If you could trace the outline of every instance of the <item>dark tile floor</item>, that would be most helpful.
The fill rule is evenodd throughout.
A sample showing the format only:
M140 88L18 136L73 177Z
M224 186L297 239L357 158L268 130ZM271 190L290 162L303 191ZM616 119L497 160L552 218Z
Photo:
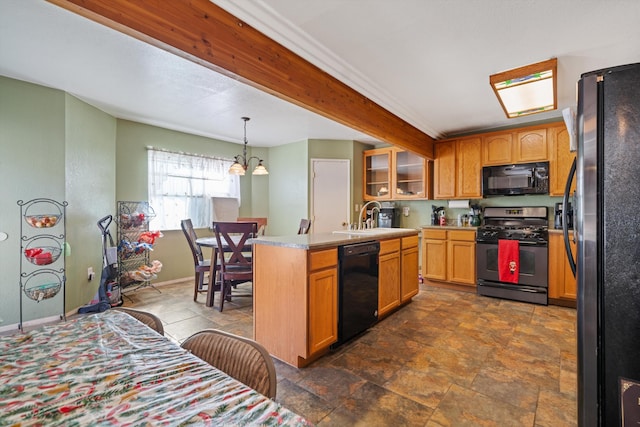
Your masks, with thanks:
M380 322L366 333L305 368L297 369L275 360L278 379L277 401L320 426L552 426L576 426L576 370L575 309L550 306L541 306L477 296L473 294L424 286L411 303ZM193 303L191 281L180 284L160 286L160 293L151 288L135 291L124 304L153 312L164 321L166 335L179 342L198 330L216 328L252 338L252 302L250 298L234 298L234 302L226 303L223 313L205 306L203 294Z

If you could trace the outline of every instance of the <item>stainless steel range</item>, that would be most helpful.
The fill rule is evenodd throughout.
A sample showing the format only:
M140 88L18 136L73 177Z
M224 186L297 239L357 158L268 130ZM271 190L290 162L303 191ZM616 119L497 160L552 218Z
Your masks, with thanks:
M547 207L486 207L484 211L484 225L477 230L477 264L478 294L487 296L548 305L548 226ZM509 271L516 272L515 276L507 277Z

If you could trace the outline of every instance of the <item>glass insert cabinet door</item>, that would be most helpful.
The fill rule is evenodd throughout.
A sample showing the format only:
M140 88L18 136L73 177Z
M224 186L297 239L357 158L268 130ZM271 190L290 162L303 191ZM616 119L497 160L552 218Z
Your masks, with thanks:
M364 154L364 196L365 200L388 199L391 197L391 149L381 149L367 150Z
M408 151L395 151L395 198L425 198L425 158Z

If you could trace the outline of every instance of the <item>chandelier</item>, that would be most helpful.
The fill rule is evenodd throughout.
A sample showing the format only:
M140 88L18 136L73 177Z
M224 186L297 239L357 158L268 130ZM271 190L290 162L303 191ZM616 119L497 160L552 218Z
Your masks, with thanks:
M267 175L268 171L263 164L263 160L255 156L247 157L247 147L248 141L246 135L246 128L247 122L251 119L248 117L240 117L244 122L244 141L243 154L234 156L234 162L230 168L228 173L232 175L239 175L244 176L247 169L251 160L254 159L258 160L258 163L252 173L254 175Z

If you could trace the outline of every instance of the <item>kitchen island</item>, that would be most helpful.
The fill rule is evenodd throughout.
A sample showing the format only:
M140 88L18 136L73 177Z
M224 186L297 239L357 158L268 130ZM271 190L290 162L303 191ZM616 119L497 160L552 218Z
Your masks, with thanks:
M396 228L286 236L262 236L250 241L254 246L254 292L253 297L254 339L262 344L271 355L284 362L298 368L304 367L328 352L331 345L338 340L338 246L361 242L380 241L378 315L380 319L409 302L418 291L418 267L419 261L418 230Z

